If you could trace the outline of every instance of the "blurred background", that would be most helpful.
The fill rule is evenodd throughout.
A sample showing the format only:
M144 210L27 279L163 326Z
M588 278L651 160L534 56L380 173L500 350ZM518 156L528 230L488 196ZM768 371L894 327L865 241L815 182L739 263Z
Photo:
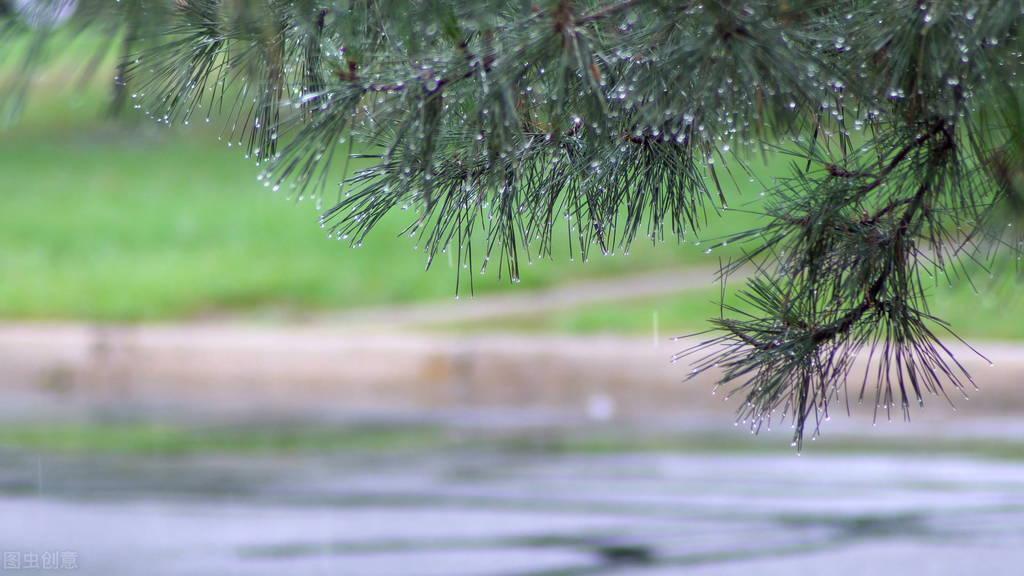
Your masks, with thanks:
M361 248L328 239L317 224L318 206L260 186L258 169L216 124L163 127L132 108L130 85L120 97L113 85L114 54L95 56L99 40L84 36L47 55L17 121L0 129L0 570L35 572L74 570L84 574L526 574L788 574L800 568L834 573L1019 574L1024 540L1024 304L1014 277L980 275L935 286L931 307L990 360L952 343L980 385L970 400L931 398L910 424L873 409L873 383L858 403L859 383L851 386L849 401L798 456L787 424L754 436L733 418L737 404L707 378L687 380L688 366L668 360L719 310L715 270L740 248L706 249L718 236L755 225L760 192L789 167L785 157L764 158L753 175L731 182L737 206L716 216L686 244L636 245L631 253L582 259L568 250L525 267L522 282L464 269L460 287L453 261L437 260L428 271L414 238L400 236L411 215L393 214ZM22 44L0 49L0 90L13 90Z

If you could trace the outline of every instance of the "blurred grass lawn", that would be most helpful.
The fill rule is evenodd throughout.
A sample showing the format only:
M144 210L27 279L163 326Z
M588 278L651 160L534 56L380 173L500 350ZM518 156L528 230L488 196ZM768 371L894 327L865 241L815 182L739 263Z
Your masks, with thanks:
M793 453L787 443L767 442L745 433L712 433L696 431L653 430L622 425L499 431L459 430L424 424L327 425L323 424L262 424L258 426L193 425L120 422L83 422L62 424L8 423L0 426L0 449L37 454L145 456L183 457L201 455L274 455L348 452L373 454L454 450L480 450L538 454L608 454L646 452L686 453ZM1024 458L1020 442L1014 439L901 437L864 438L840 435L827 441L805 446L807 452L825 454L859 453L863 452L929 455L967 453L977 456L1015 460Z
M303 310L347 307L446 298L455 295L456 269L443 255L425 272L425 254L414 249L415 239L397 236L411 220L411 214L399 213L385 220L360 249L328 239L317 223L318 213L310 202L296 203L257 184L257 168L220 143L207 131L181 131L81 125L70 128L22 128L0 140L0 165L5 191L0 197L0 317L34 319L73 318L126 321L180 318L215 311L279 307ZM551 261L523 264L521 289L538 288L567 280L694 264L715 265L717 258L692 245L637 243L629 256L592 256L590 263L570 262L565 248ZM474 272L474 286L478 294L511 288L508 278L499 278L494 264L484 277ZM714 221L704 235L712 237L722 234L725 226L742 226L748 217Z
M653 336L661 341L709 329L708 319L720 315L719 299L722 292L717 288L685 291L677 295L633 300L609 305L595 305L492 321L461 324L455 327L460 331L481 332L500 330L530 333L562 333L594 335L608 333ZM1024 340L1024 299L1019 296L1019 279L1003 278L980 284L978 294L965 281L952 286L940 285L933 288L929 304L932 314L948 322L955 334L970 341L999 340ZM726 302L739 304L736 287L729 287ZM934 326L935 333L943 338L949 335L942 327ZM444 326L448 331L454 327Z
M397 213L385 219L360 249L326 239L312 202L297 203L258 184L258 168L236 148L228 148L209 126L163 128L128 110L135 123L104 122L108 87L98 80L78 89L61 84L60 63L45 69L19 122L0 134L0 172L3 176L0 215L0 317L15 319L79 319L109 321L137 321L188 318L206 313L281 308L301 311L440 299L456 295L456 265L442 255L425 273L425 253L415 250L415 239L397 236L413 219L412 213ZM595 248L589 263L569 260L566 231L559 232L555 259L522 266L522 289L538 288L569 280L686 265L716 263L718 255L704 255L702 246L637 242L630 255L601 256ZM513 288L493 261L487 274L463 274L462 294L467 292L466 278L471 276L476 294ZM752 216L721 219L710 213L711 224L701 235L710 239L751 224ZM744 197L757 198L758 187L744 180Z
M268 424L236 426L190 426L148 423L83 422L54 424L25 422L0 424L0 447L31 451L74 454L105 453L131 455L157 455L172 456L211 453L252 454L334 451L376 452L391 450L417 450L441 446L447 438L440 428L423 425L369 425L353 426L285 425Z
M209 127L161 128L144 119L133 123L114 123L103 120L109 88L102 74L86 86L67 86L65 71L77 65L73 57L63 56L40 77L20 123L0 133L0 319L77 319L107 321L141 321L183 319L210 313L280 310L302 312L447 298L455 294L456 269L443 256L426 272L424 253L414 250L415 240L398 236L412 216L404 213L387 218L360 249L327 239L317 223L318 214L310 202L296 203L259 185L256 168L237 148L229 149ZM656 323L666 336L704 328L706 318L717 315L715 288L651 300L636 300L457 328L534 330L579 333L609 332L650 333ZM734 246L706 255L703 246L637 242L629 256L593 256L589 263L569 262L564 231L556 259L523 266L523 282L514 289L527 290L572 280L694 265L712 266L738 249ZM984 339L1024 339L1024 299L1016 297L1013 282L982 280L980 296L965 282L934 289L933 313L949 320L961 335ZM736 209L719 218L713 214L701 236L707 240L751 226L757 219ZM741 175L734 181L724 180L736 205L757 202L762 185ZM477 294L514 288L493 264L487 276L472 273ZM775 159L757 169L762 182L787 171L787 160Z

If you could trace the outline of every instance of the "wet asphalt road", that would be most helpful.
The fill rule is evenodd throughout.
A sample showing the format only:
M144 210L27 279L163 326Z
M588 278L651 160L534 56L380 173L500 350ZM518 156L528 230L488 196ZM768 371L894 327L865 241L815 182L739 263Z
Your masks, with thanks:
M78 575L272 575L283 574L418 575L760 574L779 575L811 570L832 574L1021 574L1024 566L1024 462L948 457L659 454L623 455L568 455L440 451L423 454L377 456L321 455L281 458L164 458L60 457L6 452L0 467L0 546L7 561L30 561L45 552L71 552ZM61 570L22 568L11 573L53 573Z

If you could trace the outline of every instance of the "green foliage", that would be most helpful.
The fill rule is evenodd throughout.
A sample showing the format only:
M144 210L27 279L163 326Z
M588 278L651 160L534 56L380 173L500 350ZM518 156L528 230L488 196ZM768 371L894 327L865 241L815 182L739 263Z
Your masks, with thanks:
M970 387L970 378L944 348L925 298L928 274L962 274L968 261L992 262L995 246L1020 252L1021 240L1008 225L1020 216L1021 174L1021 0L818 1L808 0L684 3L661 0L475 0L304 0L300 1L140 0L120 6L89 4L68 26L126 21L133 48L122 69L138 107L163 124L224 117L226 138L244 147L263 166L267 184L323 201L322 223L332 235L357 244L392 211L409 211L406 229L432 259L453 251L461 284L492 263L518 281L520 261L551 254L556 230L564 229L574 253L627 251L634 239L684 238L728 202L727 173L745 175L750 155L773 145L797 156L791 176L769 190L764 226L726 240L747 253L722 271L727 275L745 264L758 272L729 316L714 321L721 334L697 348L697 370L716 368L747 396L739 417L755 431L770 420L793 419L798 446L808 423L827 419L830 404L844 388L853 356L869 351L878 380L876 405L906 411L926 393ZM370 161L342 181L337 194L324 192L337 156ZM26 18L46 35L56 19L43 0Z

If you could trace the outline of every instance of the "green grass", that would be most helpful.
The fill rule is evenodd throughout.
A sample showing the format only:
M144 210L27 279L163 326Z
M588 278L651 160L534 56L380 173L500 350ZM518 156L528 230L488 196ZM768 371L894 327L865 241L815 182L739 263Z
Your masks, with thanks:
M256 183L257 168L236 148L228 149L208 126L162 129L129 110L130 122L112 123L102 120L110 87L102 72L84 84L71 83L80 62L60 51L38 77L21 122L0 133L0 279L0 318L38 320L150 321L189 318L211 313L275 310L302 312L447 298L454 295L456 270L444 256L425 272L425 254L414 250L415 240L397 236L412 216L401 212L385 219L361 249L326 239L311 203L299 204ZM667 297L596 306L459 328L591 333L600 332L651 333L656 322L660 333L667 336L705 328L705 319L717 314L715 287L708 289ZM735 245L704 255L706 246L638 243L629 256L594 256L588 264L568 261L563 231L556 259L523 266L523 282L515 289L526 290L589 277L605 277L655 269L717 264L718 258L737 253ZM1024 339L1024 322L1006 321L1023 317L1024 304L1009 281L990 286L985 279L977 296L966 282L935 289L933 311L969 338ZM712 219L700 236L709 239L750 227L757 219L736 209ZM724 177L735 205L758 202L761 185L741 177L734 182ZM476 292L485 294L514 287L493 268L487 276L472 275ZM787 172L786 160L778 158L754 167L762 180ZM91 55L99 43L87 37L75 45Z
M719 300L721 293L719 287L684 292L677 295L618 302L613 305L594 305L494 321L448 326L443 328L474 332L501 330L524 332L553 332L573 334L594 334L607 333L652 335L656 329L661 339L708 329L707 319L720 315ZM967 281L957 281L953 286L941 285L934 288L929 303L932 314L948 322L957 335L969 340L1024 340L1024 323L1018 320L1024 317L1024 299L1015 296L1015 279L1008 275L1001 281L987 280L977 285L977 293ZM726 302L738 304L735 287L730 287ZM940 327L935 332L941 336L948 334Z
M513 431L464 434L434 426L420 425L372 425L350 426L309 425L187 426L182 424L104 423L47 424L43 423L10 423L0 426L0 449L34 453L77 455L104 454L130 456L152 456L233 455L248 456L315 453L346 453L417 452L436 450L494 450L538 454L605 454L651 452L696 453L794 453L788 443L744 434L656 431L621 426L539 431ZM812 454L886 453L922 455L959 454L1018 460L1024 457L1020 442L988 439L862 438L838 435L805 445L805 452Z
M359 250L328 239L317 223L318 213L310 202L297 203L258 184L258 168L236 148L229 149L209 126L164 129L128 110L129 122L114 123L103 120L109 87L102 73L82 86L71 84L74 67L59 56L37 78L20 122L0 133L0 172L3 176L0 219L0 318L40 320L150 321L189 318L211 313L275 309L311 311L454 297L457 269L444 255L425 273L425 253L414 250L416 240L398 236L414 216L399 212L385 219ZM718 255L704 255L702 246L637 243L629 256L593 256L588 264L568 260L566 232L561 232L554 260L523 265L521 290L542 287L573 279L716 262ZM711 238L750 226L753 217L733 211L724 220L713 215L702 237ZM476 293L486 293L514 288L493 264L487 276L471 273ZM758 198L759 186L742 179L737 202Z
M311 202L296 203L257 184L255 167L205 129L168 130L144 125L133 127L92 122L68 126L39 124L19 125L0 141L0 169L6 185L0 204L0 317L11 319L72 319L130 321L181 319L212 313L263 310L309 311L447 298L455 293L455 269L443 258L425 273L423 253L414 250L414 240L396 236L408 220L403 213L387 219L363 247L355 249L324 237ZM587 307L465 328L587 333L606 332L651 333L656 322L665 336L701 329L706 319L717 314L714 287L709 288L669 297ZM1024 323L1006 321L1024 316L1024 302L1015 296L1012 282L991 283L986 277L979 282L980 296L965 282L934 290L933 311L969 338L1024 339ZM715 265L720 254L705 255L704 246L640 243L629 256L595 256L589 263L569 262L565 254L524 267L524 280L517 290L536 288L570 280L697 264ZM705 238L752 225L753 217L734 211L712 221ZM514 288L493 272L473 279L479 294ZM743 183L742 198L757 198L756 184Z
M190 317L213 311L237 311L271 307L307 310L350 307L453 297L457 270L443 257L424 273L425 255L414 249L415 240L397 235L408 223L411 215L400 213L386 219L360 249L327 239L317 223L318 213L309 202L297 204L257 184L257 169L206 131L135 129L112 126L76 127L65 130L53 128L23 129L0 141L0 168L5 185L0 204L0 317L24 319L154 320ZM666 244L655 247L645 244L635 246L630 256L594 256L589 263L569 262L564 251L553 260L524 266L521 288L530 289L573 279L718 261L693 245ZM485 293L512 288L493 268L486 276L473 275L476 292ZM707 233L712 236L750 224L749 215L715 222Z
M356 426L342 427L267 425L234 427L220 426L212 427L131 423L28 424L5 424L0 427L0 448L26 451L73 454L105 453L109 454L170 456L214 453L233 454L273 454L307 452L371 452L405 450L420 450L442 445L447 441L441 429L425 426Z
M613 429L574 431L553 434L508 436L498 441L504 449L536 453L577 454L615 454L649 452L680 453L797 454L788 442L779 441L786 436L755 436L748 433L660 432L619 426ZM862 437L839 434L834 436L826 435L814 442L804 442L803 453L814 455L867 454L895 454L907 456L965 455L1018 461L1024 458L1021 441L983 438L953 439L914 437Z

